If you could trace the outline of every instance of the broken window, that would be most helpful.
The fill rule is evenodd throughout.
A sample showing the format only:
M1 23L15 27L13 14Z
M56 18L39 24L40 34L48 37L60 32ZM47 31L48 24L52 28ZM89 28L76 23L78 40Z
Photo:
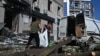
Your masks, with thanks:
M60 16L60 9L61 9L58 5L57 11L57 15Z
M52 11L52 2L49 0L48 1L48 10L51 11Z
M75 1L75 7L78 8L79 8L79 5L80 7L79 1Z

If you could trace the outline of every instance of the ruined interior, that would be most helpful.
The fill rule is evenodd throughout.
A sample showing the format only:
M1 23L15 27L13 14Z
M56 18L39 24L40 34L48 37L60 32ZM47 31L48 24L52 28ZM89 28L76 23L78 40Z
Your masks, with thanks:
M75 26L76 37L82 37L84 34L85 24L84 13L81 13L77 15L76 18L76 28Z
M75 17L73 16L68 16L68 24L67 28L68 26L67 31L67 35L69 36L74 35L75 37Z
M79 37L83 36L85 27L84 14L82 13L78 14L76 17L72 16L68 16L68 24L67 28L68 26L67 31L67 35L69 36L73 35L77 37Z
M12 10L11 8L5 8L5 12L4 19L5 27L10 28L8 29L12 30L13 25L16 25L12 23L14 22L18 19L15 20L15 18L18 13L16 10Z

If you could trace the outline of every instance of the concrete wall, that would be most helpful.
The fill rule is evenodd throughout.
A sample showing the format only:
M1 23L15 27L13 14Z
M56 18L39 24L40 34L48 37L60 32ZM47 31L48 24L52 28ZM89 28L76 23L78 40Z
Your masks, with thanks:
M88 32L91 33L99 33L98 29L95 23L94 24L94 20L95 19L91 18L85 16L85 22L87 34ZM95 20L95 22L96 22L96 21Z
M2 3L0 1L0 22L3 22L4 24L4 17L5 9L3 7Z
M30 20L28 15L19 14L19 33L22 33L24 29L25 30L30 30L30 26L29 28L30 24L31 20L30 22L31 18ZM25 21L26 19L26 23Z

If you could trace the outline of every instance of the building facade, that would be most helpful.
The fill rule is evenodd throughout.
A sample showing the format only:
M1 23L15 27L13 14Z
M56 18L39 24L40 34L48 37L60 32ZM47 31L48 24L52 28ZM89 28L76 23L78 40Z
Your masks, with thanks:
M65 0L64 3L66 2L67 4L67 13L68 17L70 15L80 14L78 13L84 12L85 16L89 16L87 17L93 18L93 9L92 0Z
M11 1L13 0L9 0L5 1L3 0L1 1L0 2L3 6L3 8L0 8L0 9L4 10L3 11L2 15L4 16L0 16L1 17L3 18L1 20L0 18L0 22L3 21L1 22L5 23L5 27L7 27L14 32L19 33L23 33L23 31L31 30L30 29L30 27L29 27L32 21L34 21L34 18L39 17L41 19L41 23L43 24L47 24L48 22L52 22L52 32L51 36L55 37L53 38L56 42L57 38L57 32L58 28L57 28L59 24L59 20L62 18L63 14L63 0L22 0L24 1L20 0L22 1L18 0L15 0Z

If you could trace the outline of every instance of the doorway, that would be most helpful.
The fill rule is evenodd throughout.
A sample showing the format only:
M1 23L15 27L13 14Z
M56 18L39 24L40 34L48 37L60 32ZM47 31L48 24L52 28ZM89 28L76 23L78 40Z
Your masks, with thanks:
M13 21L16 21L14 20L16 16L16 15L19 13L13 10L14 9L9 9L5 8L5 14L4 19L5 27L10 28L8 29L12 30L13 25L12 27L13 23L12 25Z

